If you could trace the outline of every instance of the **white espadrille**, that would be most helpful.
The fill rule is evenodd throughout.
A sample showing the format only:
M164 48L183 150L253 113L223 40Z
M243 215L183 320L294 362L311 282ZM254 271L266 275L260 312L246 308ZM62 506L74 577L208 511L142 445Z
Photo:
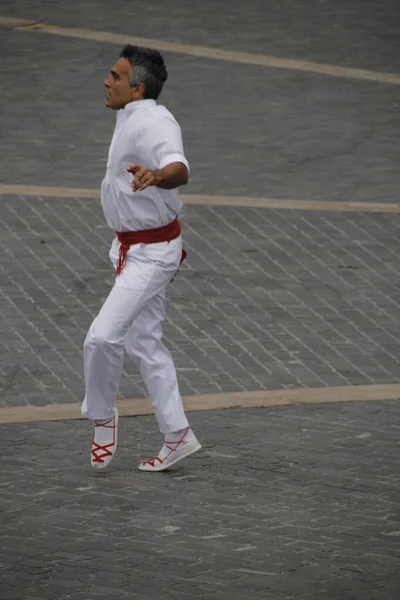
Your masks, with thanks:
M93 439L91 453L91 464L93 468L100 469L105 468L111 461L117 450L118 428L118 412L117 408L114 408L114 416L109 420L104 423L100 423L94 422Z
M201 445L190 428L187 428L184 432L181 437L176 440L170 440L166 439L158 455L155 459L143 461L138 467L139 471L154 472L164 471L183 459L193 454L201 449Z

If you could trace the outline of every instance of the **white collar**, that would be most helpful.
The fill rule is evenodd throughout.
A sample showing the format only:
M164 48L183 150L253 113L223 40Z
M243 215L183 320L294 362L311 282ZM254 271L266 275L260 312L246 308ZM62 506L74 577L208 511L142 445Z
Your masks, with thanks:
M128 112L131 112L138 109L144 107L153 106L157 105L154 99L144 99L142 100L134 101L130 102L122 109Z

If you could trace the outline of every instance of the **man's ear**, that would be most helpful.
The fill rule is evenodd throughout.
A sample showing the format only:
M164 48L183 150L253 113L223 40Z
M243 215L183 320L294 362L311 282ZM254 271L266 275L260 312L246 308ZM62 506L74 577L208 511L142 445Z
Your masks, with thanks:
M135 100L139 100L144 98L145 88L145 87L144 83L140 83L135 85L132 89L132 99Z

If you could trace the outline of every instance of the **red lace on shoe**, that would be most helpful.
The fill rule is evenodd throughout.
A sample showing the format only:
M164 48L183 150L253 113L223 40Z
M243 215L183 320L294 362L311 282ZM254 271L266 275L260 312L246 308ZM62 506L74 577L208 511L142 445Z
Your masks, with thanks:
M179 445L183 444L185 439L187 435L190 430L189 426L179 441L165 441L164 444L170 451L164 458L165 459L161 459L158 457L154 458L156 459L148 460L143 462L143 465L149 465L154 468L155 464L155 461L157 461L161 464L174 452L176 452ZM170 446L172 445L173 447Z
M163 462L163 460L158 457L154 458L156 459L148 460L143 462L143 465L149 465L154 468L155 466L155 462L158 461L161 465Z
M94 427L104 427L113 429L113 439L112 443L101 445L95 442L95 432L93 432L92 448L91 453L93 458L92 462L97 463L105 463L103 459L107 457L112 456L113 453L108 449L115 445L115 431L116 427L115 422L115 416L110 419L110 420L103 424L99 424L95 423ZM103 454L96 454L102 451L103 451ZM108 424L112 422L114 423L112 425Z

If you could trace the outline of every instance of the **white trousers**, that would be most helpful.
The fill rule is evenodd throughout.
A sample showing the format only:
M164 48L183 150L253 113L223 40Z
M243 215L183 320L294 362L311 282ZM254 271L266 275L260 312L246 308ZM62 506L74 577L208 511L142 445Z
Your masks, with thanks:
M147 387L153 409L161 431L165 434L185 429L189 425L183 409L174 363L169 352L162 342L162 325L166 312L166 287L177 271L181 257L182 241L180 237L172 241L154 244L138 244L130 247L124 269L116 279L112 290L90 328L84 344L84 362L86 393L82 408L82 414L89 419L96 420L111 418L117 397L124 357L124 349L133 358L141 373ZM118 257L119 243L115 238L110 251L110 258L115 268Z

